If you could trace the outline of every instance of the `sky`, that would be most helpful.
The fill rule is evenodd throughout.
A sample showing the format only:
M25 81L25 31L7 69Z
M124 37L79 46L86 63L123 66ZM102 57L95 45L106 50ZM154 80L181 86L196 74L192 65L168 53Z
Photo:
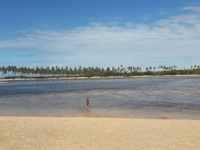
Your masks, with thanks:
M50 67L54 66L65 67L65 66L72 67L118 67L121 65L128 67L129 66L142 67L143 71L147 67L157 67L161 65L170 66L176 65L179 68L190 68L191 65L200 65L200 0L132 0L0 0L0 66L34 67Z

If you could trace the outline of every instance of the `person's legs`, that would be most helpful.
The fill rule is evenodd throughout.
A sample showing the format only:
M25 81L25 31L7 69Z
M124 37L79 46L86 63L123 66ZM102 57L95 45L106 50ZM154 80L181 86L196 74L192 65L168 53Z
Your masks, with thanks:
M87 111L89 111L88 106L89 105L85 105Z

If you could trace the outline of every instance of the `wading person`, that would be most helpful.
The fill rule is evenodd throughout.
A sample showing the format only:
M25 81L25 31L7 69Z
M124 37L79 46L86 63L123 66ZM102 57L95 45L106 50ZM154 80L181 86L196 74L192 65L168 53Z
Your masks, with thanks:
M89 111L90 103L89 104L89 99L87 98L85 106L86 107L86 111Z

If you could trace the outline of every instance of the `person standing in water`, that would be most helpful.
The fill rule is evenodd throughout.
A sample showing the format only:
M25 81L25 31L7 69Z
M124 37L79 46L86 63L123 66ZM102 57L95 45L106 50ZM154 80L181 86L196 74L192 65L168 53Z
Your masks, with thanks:
M89 111L90 103L89 104L89 99L87 98L85 106L86 107L86 111Z

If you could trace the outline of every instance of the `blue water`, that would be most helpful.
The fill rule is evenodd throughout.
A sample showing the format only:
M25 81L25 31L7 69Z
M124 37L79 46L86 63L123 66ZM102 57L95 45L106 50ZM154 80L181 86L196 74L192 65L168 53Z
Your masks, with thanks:
M14 81L0 84L0 115L17 115L40 116L85 116L86 114L84 106L86 98L89 98L91 105L89 115L92 116L126 117L141 118L167 118L190 119L200 119L200 78L196 77L161 77L157 78L112 79L92 80L54 80L32 81Z

